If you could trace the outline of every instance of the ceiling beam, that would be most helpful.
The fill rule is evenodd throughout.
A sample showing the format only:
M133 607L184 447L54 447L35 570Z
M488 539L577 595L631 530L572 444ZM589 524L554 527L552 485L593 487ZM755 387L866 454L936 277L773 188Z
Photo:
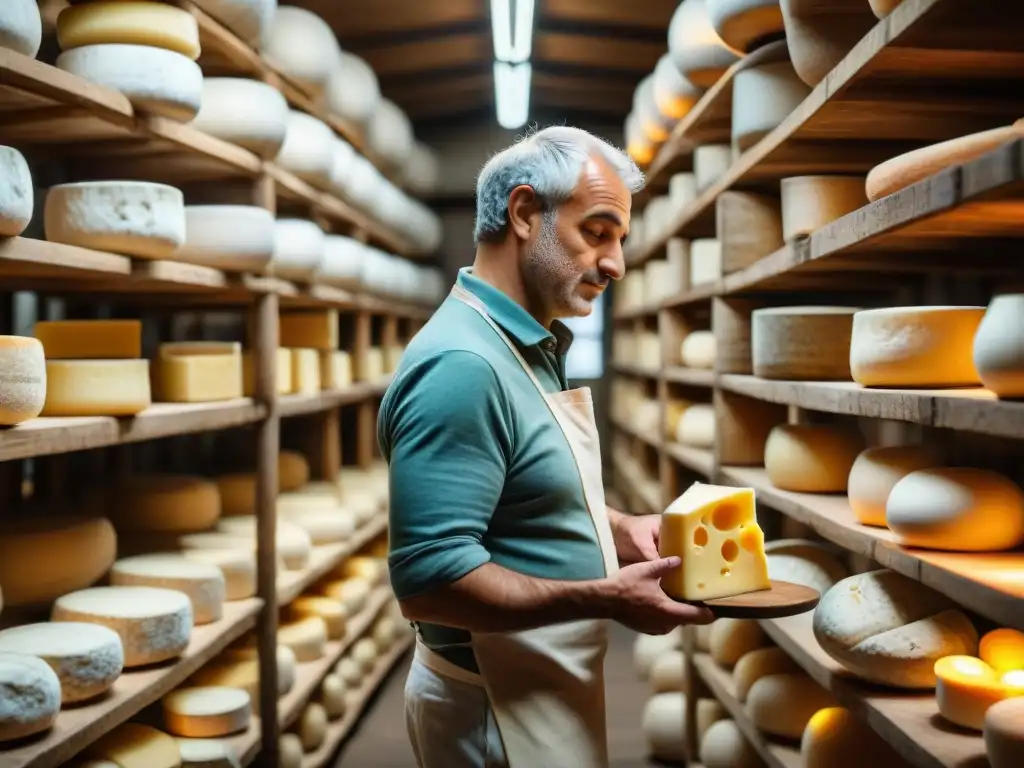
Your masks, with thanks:
M577 24L596 24L612 27L636 27L660 30L664 35L669 22L679 3L679 0L544 0L541 7L543 19L565 21Z
M434 35L430 39L372 48L362 50L362 54L380 79L385 79L440 70L445 70L476 65L492 56L493 48L490 36L479 33L460 33L440 36Z
M621 69L651 71L666 48L665 41L651 42L610 37L592 38L585 35L564 33L541 30L536 36L533 46L533 58L537 61L602 69Z
M481 0L342 0L293 0L290 4L299 5L321 16L336 31L344 46L346 41L376 37L384 40L397 34L426 31L431 32L456 25L482 22L489 29L489 22L485 5Z

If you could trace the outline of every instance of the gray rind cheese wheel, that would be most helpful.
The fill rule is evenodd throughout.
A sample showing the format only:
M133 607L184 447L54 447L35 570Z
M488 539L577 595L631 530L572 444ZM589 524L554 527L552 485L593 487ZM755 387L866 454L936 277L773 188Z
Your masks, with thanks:
M34 209L34 190L31 172L23 155L15 148L0 145L0 237L14 237L22 234L31 221ZM1 28L3 11L0 11L0 26Z
M0 9L0 48L7 48L34 59L40 48L42 40L42 23L39 6L36 0L4 0Z
M722 41L712 25L709 17L707 0L683 0L677 8L671 20L668 31L668 42L669 52L677 68L689 81L702 88L710 88L738 58L737 54Z
M748 52L760 47L766 41L777 39L784 34L784 22L779 0L707 0L708 13L712 26L725 43L734 50Z
M795 306L759 309L752 313L751 337L753 370L755 376L768 379L825 381L829 380L850 381L850 343L854 315L858 308L831 306Z
M61 706L61 686L58 677L46 662L34 656L0 652L0 743L30 736L49 729L55 720Z

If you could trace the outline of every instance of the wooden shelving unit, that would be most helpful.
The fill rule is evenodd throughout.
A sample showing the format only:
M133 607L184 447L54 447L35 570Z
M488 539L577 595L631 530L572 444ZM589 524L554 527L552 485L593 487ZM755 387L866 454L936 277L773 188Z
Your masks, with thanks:
M816 537L838 546L859 569L890 568L952 598L981 624L1024 628L1024 552L972 553L903 548L888 529L859 525L844 494L797 494L772 487L760 458L752 454L745 427L757 421L839 423L859 427L871 445L927 442L944 448L950 465L988 466L1021 483L1020 458L1024 453L1024 403L999 399L986 389L870 389L848 382L766 380L752 375L751 312L762 307L842 304L847 306L986 305L995 293L1024 291L1024 272L1016 255L1024 238L1024 140L1017 139L865 206L779 248L774 245L717 281L689 287L654 303L615 306L614 333L658 329L663 365L643 387L665 416L669 400L708 402L715 408L717 438L713 449L705 450L663 440L661 434L642 434L621 415L613 421L614 490L637 512L661 511L695 480L754 488L760 512L775 537ZM866 174L874 165L909 150L1014 122L1024 111L1021 82L1024 46L1005 31L1024 20L1021 9L997 2L968 3L964 0L905 0L871 30L778 127L735 159L728 171L676 214L667 227L627 251L628 268L641 270L650 259L665 257L672 241L716 237L716 203L723 192L737 190L778 197L780 178L817 174ZM934 692L916 693L865 685L844 671L816 644L809 615L761 623L772 640L917 768L987 767L983 736L945 724L937 712ZM648 170L649 190L662 195L671 174L690 169L693 149L701 144L730 142L732 68L677 126ZM689 633L687 674L698 686L687 694L691 706L699 695L718 697L769 767L802 766L798 745L775 743L757 731L734 696L731 675L696 650ZM714 371L679 368L679 345L688 332L712 330L718 351ZM614 365L618 384L636 387L636 366ZM687 741L690 764L697 760L696 741Z

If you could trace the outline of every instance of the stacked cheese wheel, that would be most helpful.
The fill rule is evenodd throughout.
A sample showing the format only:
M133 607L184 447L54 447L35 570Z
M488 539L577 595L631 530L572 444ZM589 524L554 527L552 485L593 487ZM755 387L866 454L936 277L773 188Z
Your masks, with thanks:
M153 362L155 399L164 402L192 403L228 400L243 396L243 372L241 345L237 342L171 342L161 344L156 358Z
M164 3L145 0L110 1L97 0L65 8L57 18L57 36L62 52L55 66L91 81L123 92L138 112L155 114L186 122L191 120L200 109L202 98L202 73L196 62L200 53L198 23L189 12Z

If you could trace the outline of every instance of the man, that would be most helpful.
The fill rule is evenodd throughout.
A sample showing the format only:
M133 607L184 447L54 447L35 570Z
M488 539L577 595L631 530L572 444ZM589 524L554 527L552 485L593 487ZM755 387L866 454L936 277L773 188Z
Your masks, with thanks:
M608 618L645 633L664 634L680 624L711 622L710 612L670 600L660 588L660 577L680 561L658 556L659 515L631 517L605 507L598 445L589 390L568 390L563 360L573 337L558 317L586 316L611 279L621 279L625 271L622 246L629 229L631 195L642 187L643 175L625 154L582 130L554 126L527 137L488 161L477 183L476 257L472 267L461 270L451 295L409 345L380 409L379 441L390 468L390 574L405 616L419 627L417 651L406 686L407 727L420 768L600 768L607 765L603 673Z

